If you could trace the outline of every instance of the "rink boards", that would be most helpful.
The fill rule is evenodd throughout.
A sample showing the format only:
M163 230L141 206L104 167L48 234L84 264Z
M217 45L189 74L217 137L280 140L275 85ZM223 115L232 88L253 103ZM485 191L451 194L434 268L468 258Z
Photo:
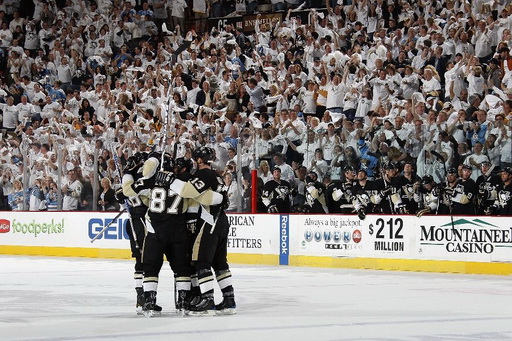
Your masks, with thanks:
M450 216L426 216L419 218L412 216L368 215L364 221L353 215L270 215L230 214L229 219L231 224L228 243L229 259L232 263L302 266L308 266L416 271L512 275L512 225L509 218L495 217L453 217L453 222ZM0 216L0 254L12 254L112 258L130 258L128 236L125 228L129 217L125 214L115 220L105 232L92 244L91 240L116 216L117 212L104 213L100 212L3 212Z

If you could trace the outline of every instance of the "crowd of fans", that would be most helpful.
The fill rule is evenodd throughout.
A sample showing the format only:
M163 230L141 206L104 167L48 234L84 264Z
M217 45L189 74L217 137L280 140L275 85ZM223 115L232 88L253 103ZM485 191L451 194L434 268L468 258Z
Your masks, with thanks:
M452 200L460 190L438 191L439 202L446 191L453 198L446 201L447 212L422 197L431 187L467 187L466 199L474 206L463 214L508 214L503 209L512 171L512 65L512 6L507 0L482 0L388 1L383 0L305 1L272 1L272 11L283 11L284 21L271 25L257 13L254 34L245 33L240 27L206 28L205 18L258 10L257 2L248 0L241 7L227 0L197 1L55 1L33 0L34 12L20 17L20 1L3 1L0 5L1 130L0 167L1 210L119 210L112 193L121 181L112 153L116 153L122 165L137 151L165 150L173 156L191 158L192 151L203 144L215 149L217 159L212 165L225 180L231 199L230 211L249 210L250 169L258 169L260 197L259 212L283 212L294 207L321 207L321 212L381 212L406 213L453 213L458 202ZM348 187L360 184L360 178L371 183L362 196ZM289 183L289 193L271 194L283 180ZM295 8L308 10L307 21L296 15ZM278 209L275 200L283 201L285 195L289 206ZM392 178L408 178L406 185ZM187 12L193 19L185 22Z

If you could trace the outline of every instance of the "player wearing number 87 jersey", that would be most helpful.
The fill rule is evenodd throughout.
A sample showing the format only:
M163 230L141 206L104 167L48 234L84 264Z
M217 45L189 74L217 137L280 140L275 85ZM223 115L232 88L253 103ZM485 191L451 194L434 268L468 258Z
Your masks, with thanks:
M190 262L190 238L186 226L185 214L188 205L186 201L169 188L168 184L157 182L161 165L161 157L158 153L150 156L143 166L142 176L133 186L134 191L149 191L149 202L146 227L147 231L142 258L144 269L144 288L145 302L143 310L144 314L149 317L159 315L161 309L156 304L159 272L163 264L163 255L169 261L171 268L175 274L177 290L186 292L190 290L191 267ZM173 160L164 155L164 170L172 169ZM178 178L184 181L188 180L188 176L184 174L178 174Z

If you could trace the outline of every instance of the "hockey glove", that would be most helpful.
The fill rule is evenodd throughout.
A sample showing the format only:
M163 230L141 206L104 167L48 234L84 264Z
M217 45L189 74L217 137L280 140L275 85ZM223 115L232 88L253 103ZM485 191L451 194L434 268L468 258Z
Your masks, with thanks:
M229 197L227 192L220 192L221 195L222 193L223 198L221 204L219 205L222 210L224 210L228 208L230 204Z
M124 204L126 199L128 199L128 197L124 195L122 188L119 188L115 193L115 197L118 202L122 204Z
M444 188L444 194L450 197L454 194L453 193L454 189L451 187L448 187Z
M391 193L393 188L394 187L389 186L387 187L383 190L380 193L381 196L384 197Z
M396 212L399 214L408 214L408 210L406 206L402 204L399 204L396 209Z
M357 212L358 217L360 220L364 220L366 216L366 213L364 208L360 208Z
M170 186L174 180L175 178L175 174L169 171L158 171L155 176L155 185L158 186L166 188Z
M350 196L352 195L352 184L350 183L344 183L343 186L342 186L345 193L346 194Z
M430 212L432 210L429 208L425 208L417 212L417 217L421 217L425 214Z
M495 210L495 207L494 206L490 206L484 209L484 214L487 215L493 215Z

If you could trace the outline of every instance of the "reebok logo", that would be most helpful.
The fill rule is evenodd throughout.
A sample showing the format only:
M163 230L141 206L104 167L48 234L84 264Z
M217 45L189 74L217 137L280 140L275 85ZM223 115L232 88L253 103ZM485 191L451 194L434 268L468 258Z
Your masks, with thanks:
M10 220L0 219L0 233L8 233L10 230Z

